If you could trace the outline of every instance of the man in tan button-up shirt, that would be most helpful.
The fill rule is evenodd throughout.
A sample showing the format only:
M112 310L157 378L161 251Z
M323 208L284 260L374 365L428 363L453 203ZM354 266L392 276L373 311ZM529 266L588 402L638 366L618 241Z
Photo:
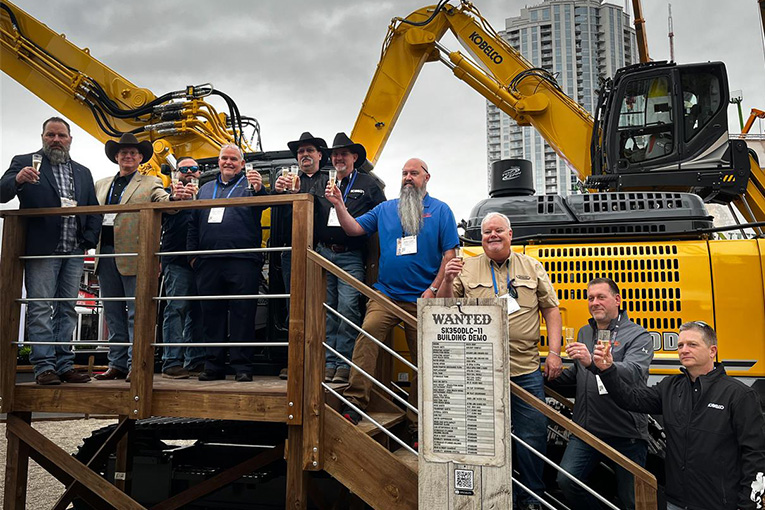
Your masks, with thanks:
M537 344L540 336L539 312L544 317L547 328L550 353L545 364L545 373L550 380L561 374L561 330L562 322L555 291L540 262L523 254L514 252L511 247L512 231L509 219L500 213L490 213L482 220L482 246L485 254L461 260L455 257L446 264L443 282L436 297L503 298L508 300L509 324L509 344L511 380L544 401L544 387ZM546 452L547 420L543 415L516 397L511 397L511 414L516 435L541 453ZM519 444L517 452L520 481L537 494L544 492L543 462ZM516 494L520 508L536 508L537 500L521 491Z

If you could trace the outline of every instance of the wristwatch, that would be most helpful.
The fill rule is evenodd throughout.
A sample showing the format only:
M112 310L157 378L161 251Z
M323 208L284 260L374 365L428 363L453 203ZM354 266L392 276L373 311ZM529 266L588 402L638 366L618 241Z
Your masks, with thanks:
M438 288L433 286L430 286L429 289L430 290L435 294L438 290Z

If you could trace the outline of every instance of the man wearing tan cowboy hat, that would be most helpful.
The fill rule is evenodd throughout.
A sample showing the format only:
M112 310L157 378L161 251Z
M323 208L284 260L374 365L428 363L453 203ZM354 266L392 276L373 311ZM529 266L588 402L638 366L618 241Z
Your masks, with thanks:
M326 149L336 173L335 185L351 216L358 217L386 200L384 193L372 177L357 170L366 162L366 151L363 145L354 142L343 132L336 134L331 148ZM359 280L365 281L365 254L366 236L358 237L348 236L341 227L335 210L327 200L323 198L317 201L319 206L318 217L314 225L314 237L317 252ZM327 304L357 326L361 326L360 294L352 286L331 274L327 275ZM357 334L350 325L329 311L326 323L327 344L347 358L351 360ZM350 375L350 365L328 349L326 353L325 382L347 383ZM335 175L330 169L330 183Z
M108 158L119 165L119 172L113 177L107 177L96 182L95 190L100 205L129 204L169 201L172 196L164 189L160 179L137 172L139 165L149 161L153 155L152 144L147 141L139 142L133 133L124 133L118 142L110 140L105 143L105 151ZM139 213L106 213L103 217L101 237L97 250L98 254L133 253L138 251ZM97 260L96 270L101 288L101 297L130 297L135 295L137 264L137 257L107 257ZM134 301L105 301L103 305L109 332L109 343L133 343ZM107 371L94 377L98 380L129 379L132 349L125 346L112 346L109 350L109 367ZM191 198L180 186L176 197L180 199Z

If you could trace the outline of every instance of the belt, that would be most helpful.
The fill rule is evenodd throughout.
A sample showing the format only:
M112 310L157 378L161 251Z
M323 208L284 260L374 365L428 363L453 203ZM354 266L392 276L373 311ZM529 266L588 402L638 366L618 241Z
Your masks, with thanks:
M321 243L322 245L330 250L335 253L344 253L351 250L349 247L345 245L335 244Z

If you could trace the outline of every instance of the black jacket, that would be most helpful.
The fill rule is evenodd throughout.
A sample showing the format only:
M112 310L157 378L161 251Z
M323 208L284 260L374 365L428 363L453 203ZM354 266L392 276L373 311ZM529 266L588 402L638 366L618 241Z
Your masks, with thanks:
M619 404L634 411L663 414L667 438L666 473L666 497L674 504L690 510L756 510L756 497L762 498L762 480L765 469L765 418L762 412L757 391L726 375L723 364L716 364L714 371L699 377L700 393L694 406L691 380L687 373L666 377L651 387L624 384L618 374L619 368L613 367L601 372L601 377L612 398Z
M576 397L573 417L573 421L601 439L615 438L648 439L647 418L645 414L631 412L616 404L610 395L601 395L598 388L596 377L600 372L593 362L586 369L577 360L572 367L565 369L560 377L548 383L552 388L572 383L576 383ZM648 379L649 367L653 357L652 339L646 330L629 319L626 311L621 311L619 316L610 322L608 329L614 342L611 351L615 365L619 367L619 374L628 385L645 385ZM592 353L596 341L597 323L591 318L588 323L579 330L577 341L583 343Z
M40 185L24 184L17 188L15 179L20 169L32 165L32 153L14 157L9 168L0 180L0 202L5 203L18 196L21 209L57 207L61 207L61 199L49 159L40 151L43 157L40 169ZM42 217L29 217L27 224L26 255L51 255L57 247L61 234L61 216L44 216ZM93 179L89 169L71 160L70 162L74 177L75 199L79 206L99 205L95 192ZM102 220L102 215L77 215L78 235L83 240L82 249L95 248L98 243Z

